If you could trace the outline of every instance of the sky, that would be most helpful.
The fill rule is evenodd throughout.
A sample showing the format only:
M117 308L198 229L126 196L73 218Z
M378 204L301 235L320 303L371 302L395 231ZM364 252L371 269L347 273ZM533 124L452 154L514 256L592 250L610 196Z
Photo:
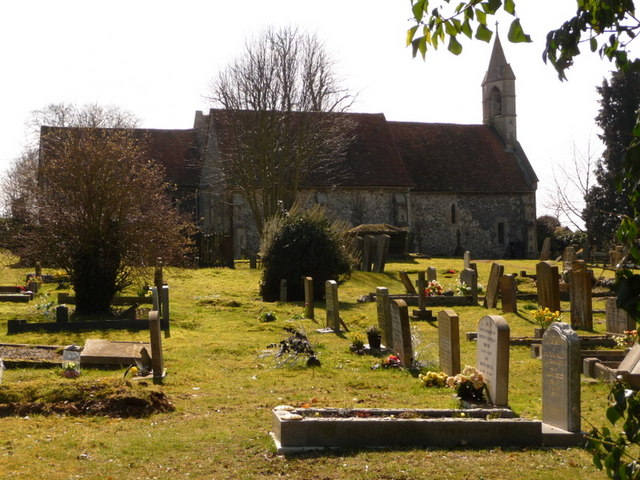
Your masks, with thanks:
M428 52L427 59L413 58L405 40L411 14L409 0L329 0L310 2L297 0L245 1L213 0L57 0L22 0L0 4L0 61L4 71L0 85L0 175L20 153L28 137L25 125L32 111L53 103L116 105L139 117L143 128L191 129L196 111L211 108L206 99L211 79L241 52L245 43L269 26L293 26L318 35L333 58L341 81L358 97L351 111L384 114L388 120L472 124L482 123L480 85L489 62L491 43L463 41L464 52L457 57L442 49ZM573 14L574 2L550 0L519 1L516 9L525 30L533 39L532 44L511 44L506 40L510 17L504 16L499 27L504 52L516 76L518 138L538 176L537 215L553 213L548 207L554 189L554 174L564 183L561 167L570 168L576 153L598 157L602 149L594 119L599 108L596 89L614 66L585 49L568 74L569 80L561 83L552 67L542 62L545 34Z

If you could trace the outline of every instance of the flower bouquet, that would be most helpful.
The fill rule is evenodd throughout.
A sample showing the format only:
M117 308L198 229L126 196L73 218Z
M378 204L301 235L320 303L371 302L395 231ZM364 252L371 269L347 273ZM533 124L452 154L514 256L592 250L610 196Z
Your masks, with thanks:
M622 335L615 335L614 338L618 346L626 348L631 348L634 344L638 342L639 338L639 334L637 330L631 330L629 331L624 331Z
M552 312L548 307L543 308L539 308L532 313L534 321L538 324L540 328L545 329L552 323L559 321L563 318L559 311Z
M445 387L446 385L447 375L443 372L436 372L430 371L425 374L420 374L419 379L425 387Z
M451 376L446 379L446 383L447 387L454 388L458 397L462 400L464 400L481 403L486 402L485 393L486 385L483 373L478 371L476 368L469 366L465 366L464 370L460 373L454 376Z
M444 290L442 286L439 282L435 280L430 280L432 281L429 281L425 289L425 294L426 296L430 296L443 295L444 291Z

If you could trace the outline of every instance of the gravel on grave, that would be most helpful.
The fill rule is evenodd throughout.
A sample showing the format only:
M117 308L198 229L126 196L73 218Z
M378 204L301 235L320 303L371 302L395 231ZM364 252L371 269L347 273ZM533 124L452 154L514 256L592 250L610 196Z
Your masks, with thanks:
M60 362L62 347L58 348L41 347L35 346L11 345L0 345L0 359L7 360L14 360L40 362Z

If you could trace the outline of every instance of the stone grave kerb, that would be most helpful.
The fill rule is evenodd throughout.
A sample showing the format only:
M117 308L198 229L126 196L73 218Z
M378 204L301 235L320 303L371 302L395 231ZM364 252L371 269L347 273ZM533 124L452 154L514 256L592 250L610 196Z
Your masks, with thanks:
M544 423L569 432L580 432L581 427L580 384L581 364L580 341L578 336L569 325L563 322L554 322L546 330L542 340L542 418Z
M508 406L509 358L510 327L504 318L498 315L486 315L480 319L478 324L477 347L477 369L484 374L490 402L498 406Z

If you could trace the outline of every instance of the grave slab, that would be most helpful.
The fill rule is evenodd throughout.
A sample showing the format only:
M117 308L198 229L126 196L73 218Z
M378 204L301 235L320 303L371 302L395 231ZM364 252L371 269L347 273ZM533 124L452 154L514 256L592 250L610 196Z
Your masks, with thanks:
M113 341L98 339L87 339L81 354L81 364L86 365L114 365L127 366L135 363L135 360L141 358L140 351L145 347L147 352L151 352L151 345L147 342L137 342Z

